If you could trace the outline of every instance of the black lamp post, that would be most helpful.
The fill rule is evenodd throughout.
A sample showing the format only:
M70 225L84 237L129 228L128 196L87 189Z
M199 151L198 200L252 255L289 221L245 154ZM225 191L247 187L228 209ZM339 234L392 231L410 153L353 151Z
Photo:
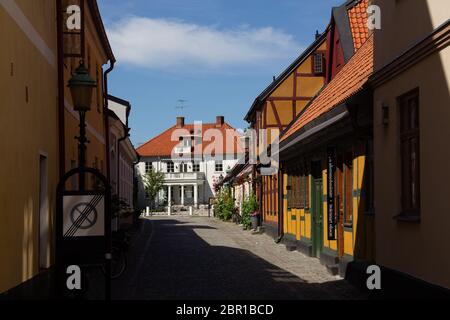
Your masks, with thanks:
M79 112L80 120L79 128L80 128L79 136L74 138L78 140L79 158L79 168L86 168L86 144L90 142L86 139L86 121L85 123L86 112L90 110L92 100L93 90L96 86L96 81L91 78L88 71L84 65L83 61L81 61L79 66L72 75L72 77L69 81L68 86L70 89L74 106L74 110ZM84 172L81 172L79 177L80 181L80 189L83 190L85 186L85 176Z

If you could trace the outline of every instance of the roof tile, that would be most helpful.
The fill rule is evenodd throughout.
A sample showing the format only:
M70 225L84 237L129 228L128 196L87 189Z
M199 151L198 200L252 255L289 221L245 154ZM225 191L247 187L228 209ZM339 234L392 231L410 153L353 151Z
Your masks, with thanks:
M161 156L170 156L175 147L181 143L178 141L172 141L172 135L178 127L175 125L168 129L137 148L137 151L140 156L156 157ZM241 146L235 138L230 151L227 148L227 130L236 130L225 122L220 128L217 128L215 123L207 123L202 125L202 146L203 151L210 145L215 143L215 137L212 133L213 138L206 139L205 134L209 129L218 129L222 133L223 139L223 145L222 150L214 150L216 155L223 154L239 154L243 152ZM194 124L186 124L180 129L190 132L194 130Z

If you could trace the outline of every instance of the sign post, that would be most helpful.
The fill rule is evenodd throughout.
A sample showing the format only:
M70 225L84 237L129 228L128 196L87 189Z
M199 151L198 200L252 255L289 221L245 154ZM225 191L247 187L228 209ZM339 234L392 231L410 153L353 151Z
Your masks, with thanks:
M58 293L64 298L71 294L66 286L67 275L66 270L71 266L79 266L83 275L85 275L86 270L93 267L104 270L104 279L105 299L110 299L111 228L110 204L111 200L109 182L97 169L82 167L72 170L65 174L58 186L57 199L57 213L56 222L57 226L56 247L56 266L58 275L57 280ZM93 190L81 188L81 190L65 190L66 182L75 175L92 175L102 183ZM86 289L82 288L81 292Z

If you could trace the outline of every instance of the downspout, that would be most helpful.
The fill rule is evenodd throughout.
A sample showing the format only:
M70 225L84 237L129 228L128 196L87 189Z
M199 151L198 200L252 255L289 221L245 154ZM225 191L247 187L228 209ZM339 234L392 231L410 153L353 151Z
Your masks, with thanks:
M283 212L283 173L280 167L278 174L278 238L274 241L277 243L281 242L284 236L284 234L283 229L284 231L283 218L282 216Z
M110 176L110 143L109 145L110 135L109 120L108 111L109 109L108 104L108 76L111 71L113 71L115 63L115 59L111 60L110 61L110 66L104 73L103 86L104 84L104 109L103 111L105 127L106 137L105 136L106 150L106 172L107 170L106 176L109 183L111 183Z
M58 94L58 131L59 135L58 139L59 151L59 175L61 179L65 173L65 116L64 93L64 67L63 46L62 13L62 0L56 0L57 22L57 72L58 82L57 86Z
M118 161L117 170L117 195L119 198L120 199L120 157L120 143L125 140L131 135L129 134L130 128L126 127L126 129L124 126L125 132L125 136L122 137L118 139L117 146L117 163Z

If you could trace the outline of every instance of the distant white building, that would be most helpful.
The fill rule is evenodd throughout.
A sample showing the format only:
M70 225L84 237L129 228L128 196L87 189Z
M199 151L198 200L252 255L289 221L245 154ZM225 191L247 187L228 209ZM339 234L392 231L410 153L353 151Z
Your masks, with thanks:
M108 96L109 135L109 143L110 175L112 194L116 196L131 208L135 207L134 198L134 166L138 159L138 156L129 137L129 132L128 119L131 109L129 102L113 96Z
M175 207L187 207L200 208L208 204L210 199L215 196L214 185L226 176L227 171L231 170L238 161L242 149L240 145L239 133L224 121L224 116L218 116L215 123L203 123L185 124L185 117L178 117L176 124L157 136L140 146L137 151L140 156L140 160L136 171L139 179L138 206L142 209L152 203L146 195L144 185L146 172L152 169L159 172L163 172L165 176L164 188L155 201L160 208Z

